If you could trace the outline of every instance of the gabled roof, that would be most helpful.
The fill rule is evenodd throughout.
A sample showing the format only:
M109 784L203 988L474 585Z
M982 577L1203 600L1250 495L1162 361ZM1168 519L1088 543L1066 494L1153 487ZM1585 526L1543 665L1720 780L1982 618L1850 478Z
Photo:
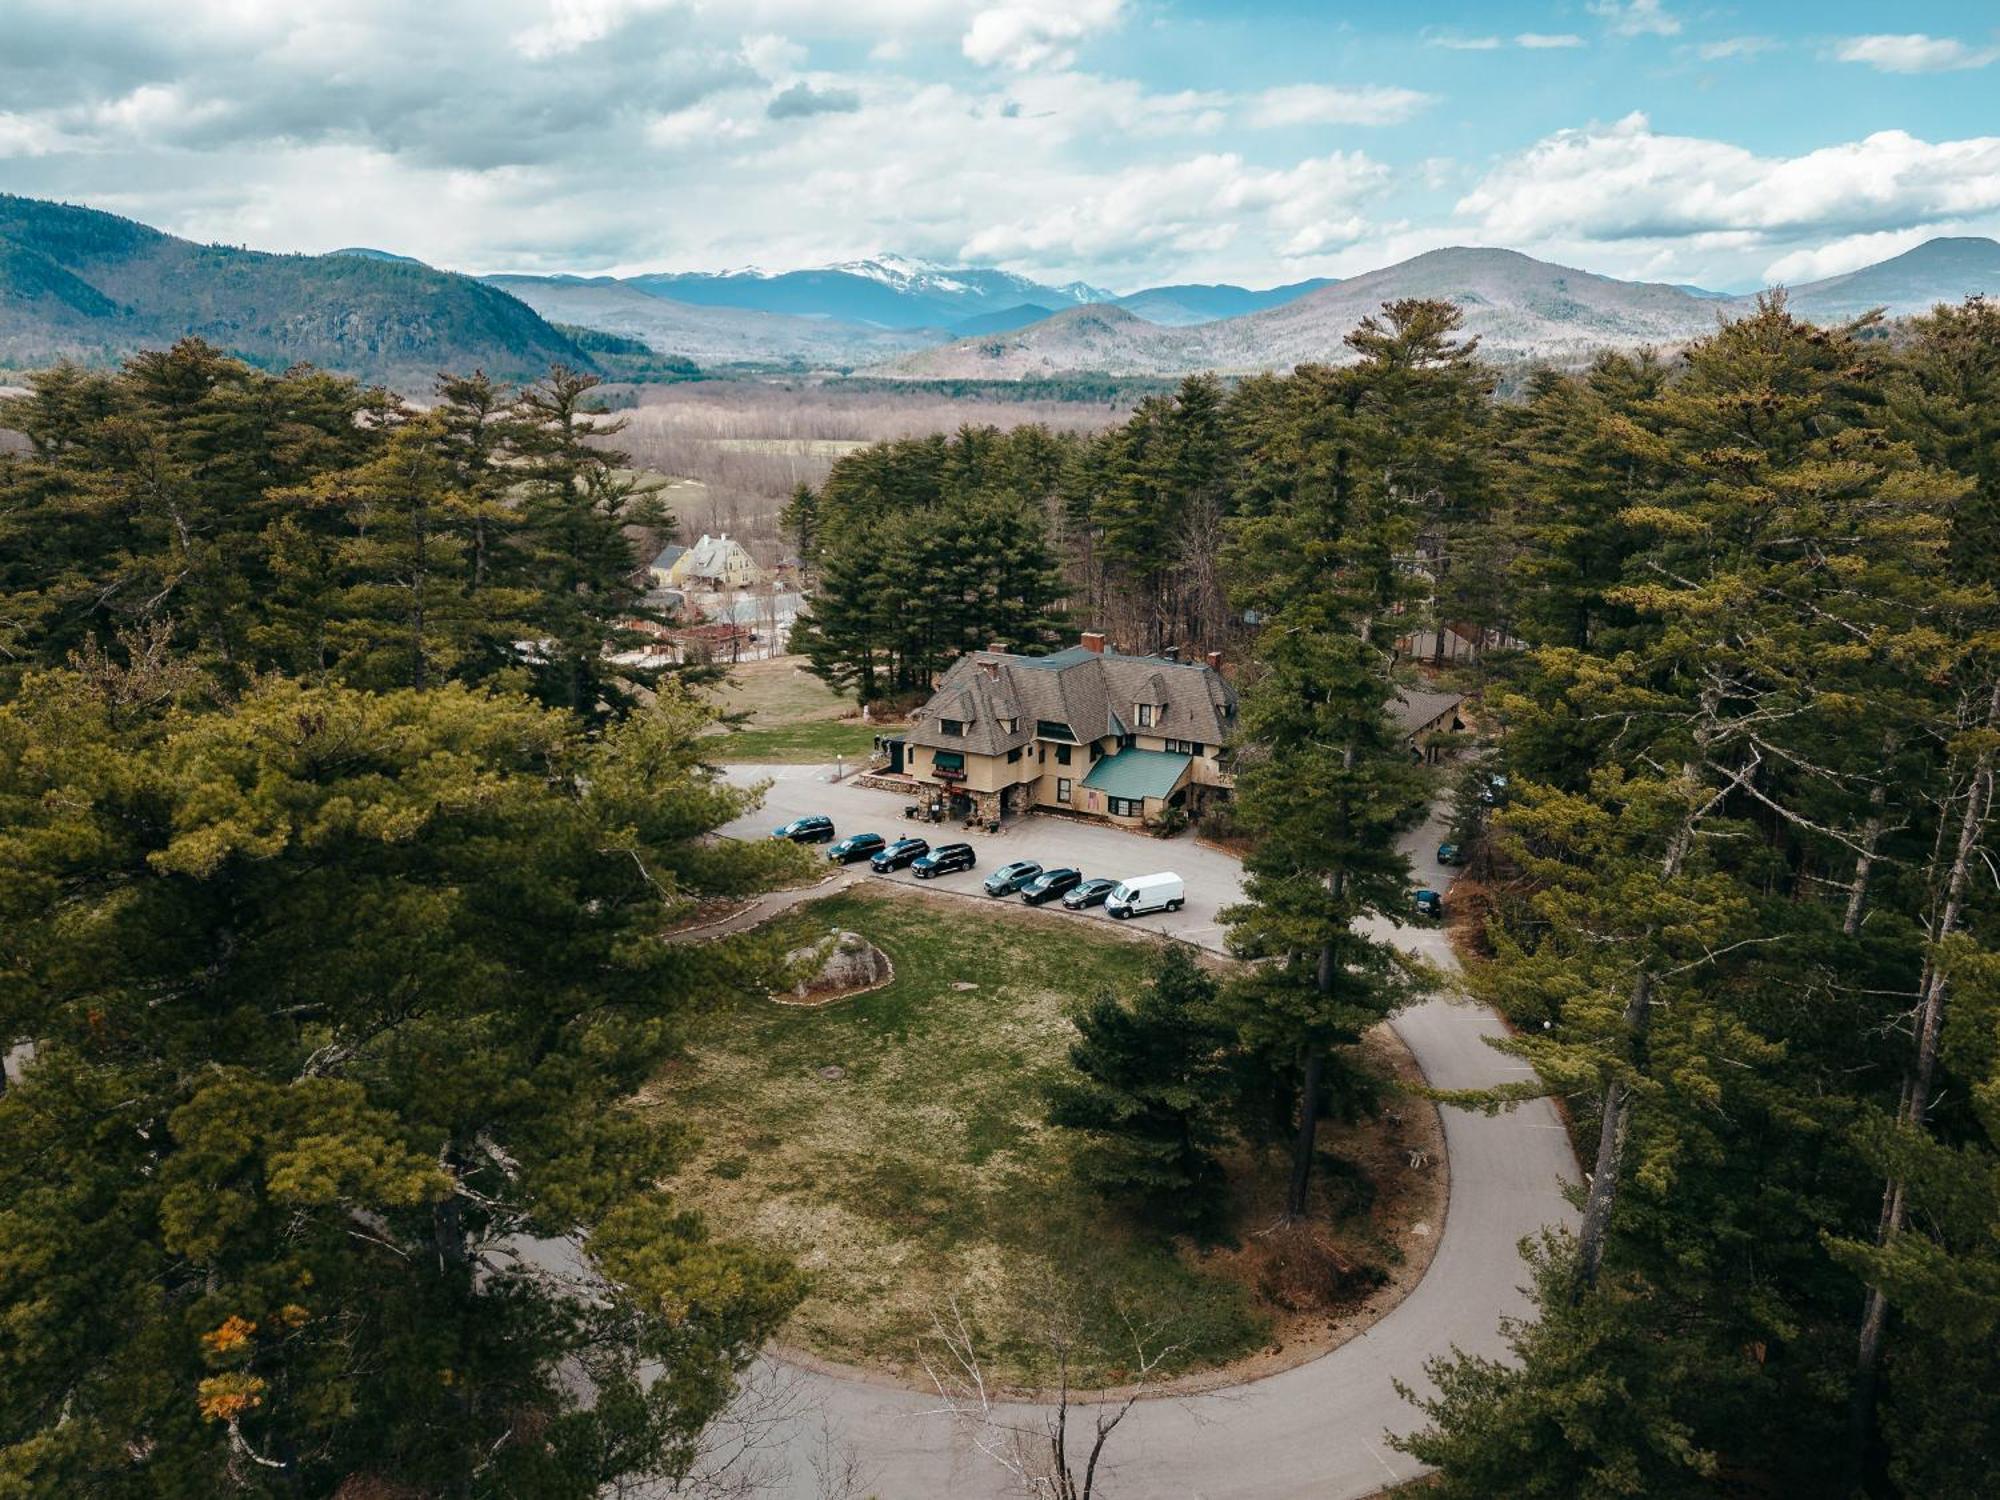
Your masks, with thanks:
M1456 708L1463 700L1463 694L1425 691L1420 689L1400 688L1389 706L1391 718L1404 735L1415 734Z
M665 571L686 552L687 548L677 544L670 544L662 549L652 561L649 567Z
M1146 750L1128 747L1097 761L1083 781L1085 787L1102 791L1108 796L1132 800L1167 797L1174 791L1187 771L1192 759L1190 755Z
M1236 695L1219 673L1206 665L1072 647L1041 657L979 651L960 658L945 673L931 699L919 713L910 735L912 743L994 755L1034 739L1039 723L1063 724L1078 744L1128 734L1136 727L1136 704L1147 703L1155 709L1148 734L1220 746L1234 729ZM966 726L962 736L944 737L935 730L938 719L956 719ZM1015 731L1001 730L1000 720L1018 720Z
M744 548L726 534L714 538L704 533L688 552L686 571L688 575L699 578L717 578L725 576L732 562L739 558L744 562L752 562Z

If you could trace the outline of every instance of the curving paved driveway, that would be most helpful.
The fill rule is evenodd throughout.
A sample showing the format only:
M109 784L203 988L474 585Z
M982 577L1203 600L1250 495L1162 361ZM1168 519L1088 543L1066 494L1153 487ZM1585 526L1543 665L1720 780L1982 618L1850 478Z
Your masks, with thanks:
M1098 1493L1115 1500L1350 1500L1422 1472L1414 1461L1388 1448L1383 1436L1415 1427L1417 1413L1396 1394L1393 1381L1424 1388L1423 1362L1452 1348L1501 1355L1500 1319L1529 1311L1517 1242L1549 1224L1575 1221L1560 1189L1578 1180L1577 1165L1553 1108L1537 1101L1493 1117L1453 1108L1443 1112L1451 1172L1448 1212L1434 1260L1418 1287L1368 1331L1313 1362L1253 1383L1203 1395L1142 1401L1108 1443ZM889 1500L995 1499L1013 1493L996 1463L957 1434L926 1395L813 1371L792 1372L801 1413L772 1434L774 1495L818 1500L815 1460L830 1433L858 1453L864 1472L861 1492ZM1023 857L1080 864L1089 873L1118 874L1173 867L1189 881L1189 903L1173 930L1217 947L1216 910L1237 892L1234 862L1185 838L1166 844L1112 829L1030 817L980 847L982 866ZM1479 1087L1525 1075L1526 1068L1483 1044L1503 1031L1494 1013L1468 1002L1435 998L1398 1016L1394 1024L1433 1085L1448 1088ZM819 768L742 767L729 774L742 782L776 774L764 811L727 831L753 836L800 812L830 812L847 833L871 827L893 835L901 821L899 798L827 781ZM1432 861L1440 830L1433 822L1405 841L1419 879L1443 889L1449 876ZM1383 926L1384 936L1447 967L1453 959L1440 931Z

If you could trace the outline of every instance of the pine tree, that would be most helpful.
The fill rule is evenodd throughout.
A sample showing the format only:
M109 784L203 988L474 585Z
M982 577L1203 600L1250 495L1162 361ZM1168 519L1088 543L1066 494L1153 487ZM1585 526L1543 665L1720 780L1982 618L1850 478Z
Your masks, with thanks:
M624 428L623 419L605 421L592 411L590 394L599 378L557 365L546 379L520 392L506 428L507 452L518 470L519 527L516 534L523 557L521 580L540 597L539 637L528 646L539 698L591 721L622 714L634 704L630 684L650 685L660 674L611 663L609 654L645 645L646 637L625 622L645 616L631 529L666 530L670 523L655 493L622 470L626 457L602 444Z
M1145 1210L1150 1221L1203 1234L1215 1228L1221 1215L1224 1181L1215 1151L1223 1136L1229 1081L1226 1052L1230 1034L1217 1011L1217 985L1184 947L1165 949L1149 982L1129 1006L1114 995L1101 996L1075 1018L1080 1038L1069 1050L1074 1073L1052 1086L1048 1120L1083 1137L1075 1158L1081 1174L1107 1196L1133 1201Z
M589 742L565 716L455 687L377 695L266 680L226 713L209 712L153 657L28 678L0 719L0 1034L36 1038L35 1062L0 1098L0 1290L11 1320L0 1376L0 1484L37 1494L331 1493L345 1484L584 1497L631 1473L673 1473L799 1292L791 1272L767 1256L708 1241L696 1218L655 1195L672 1142L620 1101L670 1053L701 996L775 972L780 955L742 944L673 945L661 929L700 892L745 891L791 868L781 849L715 849L703 835L746 803L698 767L702 712L678 698ZM502 1248L511 1236L578 1237L603 1283L589 1298Z

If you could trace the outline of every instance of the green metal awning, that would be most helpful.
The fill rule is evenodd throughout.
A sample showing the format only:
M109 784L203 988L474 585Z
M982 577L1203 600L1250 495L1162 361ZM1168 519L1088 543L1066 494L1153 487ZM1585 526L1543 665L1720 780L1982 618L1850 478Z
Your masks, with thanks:
M938 750L934 752L933 763L939 769L962 770L964 766L963 752Z
M1179 786L1191 763L1190 755L1128 748L1097 761L1083 782L1083 786L1120 799L1166 798Z

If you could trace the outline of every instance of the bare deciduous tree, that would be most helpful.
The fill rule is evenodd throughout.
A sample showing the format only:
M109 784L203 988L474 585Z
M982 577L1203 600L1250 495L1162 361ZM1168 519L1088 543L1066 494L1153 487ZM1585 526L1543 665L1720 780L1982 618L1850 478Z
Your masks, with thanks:
M975 1337L955 1296L933 1314L932 1332L920 1345L919 1358L942 1403L936 1413L948 1417L977 1449L995 1461L1014 1481L1019 1493L1034 1500L1094 1500L1101 1477L1100 1466L1109 1439L1179 1346L1166 1340L1159 1326L1143 1326L1125 1318L1134 1356L1131 1378L1118 1397L1103 1401L1078 1401L1070 1383L1081 1323L1078 1295L1071 1287L1053 1292L1044 1318L1046 1347L1056 1384L1047 1402L1019 1403L1002 1400L984 1370Z

